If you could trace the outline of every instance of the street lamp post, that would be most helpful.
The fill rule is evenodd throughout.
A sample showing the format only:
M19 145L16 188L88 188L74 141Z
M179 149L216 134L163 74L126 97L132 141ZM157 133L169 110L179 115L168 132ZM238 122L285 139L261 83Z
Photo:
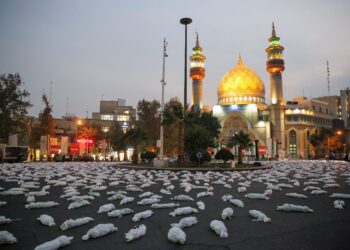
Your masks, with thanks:
M180 21L181 24L185 25L185 45L184 62L184 107L186 110L187 102L187 25L193 22L191 18L182 18Z
M164 37L163 48L163 63L162 74L162 78L161 82L162 84L162 88L161 107L161 117L160 136L160 160L163 160L164 140L164 127L162 123L163 123L164 104L164 89L166 84L165 79L165 59L167 56L166 51L167 43L165 38Z
M183 167L185 163L184 141L185 135L185 127L184 122L185 114L187 107L187 25L188 25L193 22L191 18L182 18L180 21L181 24L185 25L185 43L184 64L184 107L183 120L180 125L181 126L179 132L180 132L179 137L181 138L179 144L178 161L178 165L179 167Z

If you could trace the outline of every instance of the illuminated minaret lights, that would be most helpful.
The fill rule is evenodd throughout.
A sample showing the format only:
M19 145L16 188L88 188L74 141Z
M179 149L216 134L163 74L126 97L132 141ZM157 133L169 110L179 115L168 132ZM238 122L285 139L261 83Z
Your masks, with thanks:
M284 127L285 127L284 120L284 99L283 95L282 74L285 68L284 65L283 55L284 47L279 44L280 38L276 34L274 23L273 22L272 29L272 35L268 40L270 45L266 48L267 56L266 70L270 75L270 113L271 129L272 137L276 144L276 153L280 158L284 157L285 148Z
M193 53L190 57L191 64L190 71L190 76L192 80L192 109L195 110L201 110L203 107L203 89L202 85L205 74L204 62L206 58L202 53L202 49L199 44L199 40L197 32L196 41L196 45L193 49Z

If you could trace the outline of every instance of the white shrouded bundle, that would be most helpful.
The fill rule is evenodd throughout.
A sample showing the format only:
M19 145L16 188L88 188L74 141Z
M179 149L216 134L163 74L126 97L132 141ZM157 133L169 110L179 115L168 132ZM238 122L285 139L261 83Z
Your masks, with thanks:
M172 243L177 243L184 244L186 240L186 235L184 231L181 228L177 227L173 227L168 231L168 235L167 236L169 241L174 242Z
M281 206L277 206L277 210L279 211L294 212L313 212L313 209L311 209L307 206L303 206L299 205L289 204L286 203Z
M243 193L247 191L247 188L242 186L243 187L238 187L238 193Z
M68 198L67 200L71 201L86 200L93 200L96 198L93 196L87 195L84 195L80 196L73 196Z
M178 195L173 198L172 199L172 200L183 201L194 201L193 198L189 197L191 196L181 194L179 195Z
M328 197L333 198L337 198L346 199L350 199L350 194L340 193L334 193Z
M36 208L47 208L59 205L59 203L52 201L49 201L45 202L33 202L25 205L25 208L29 209Z
M149 191L145 192L139 195L139 198L144 198L152 196L154 193Z
M73 237L68 237L65 235L61 235L63 236L60 236L55 239L42 244L36 247L34 250L53 250L69 245L73 239Z
M324 190L312 190L311 193L312 194L314 195L325 194L328 192Z
M94 221L94 219L90 217L84 217L73 220L74 219L69 219L63 222L60 227L62 229L60 230L65 230L76 227L86 224L92 221Z
M203 192L197 193L196 197L198 198L203 197L209 196L213 196L213 192L210 192L207 191Z
M108 212L108 217L116 217L120 218L124 215L130 214L133 213L133 212L134 211L129 208L122 208L124 209L119 209Z
M264 194L258 193L251 193L247 194L244 196L250 199L260 199L267 200L270 198L268 197Z
M17 243L17 240L12 234L5 230L6 231L0 231L0 244L12 244Z
M227 229L225 225L222 221L216 220L212 220L210 224L210 228L214 231L215 231L216 234L219 235L220 238L227 238L228 236L228 234Z
M177 223L174 223L170 225L173 227L178 227L182 228L189 227L193 225L198 223L198 221L196 217L192 216L188 217L186 217L182 219Z
M294 186L290 184L282 183L277 184L278 187L283 188L294 188Z
M226 194L221 197L222 201L224 201L225 202L231 200L229 199L233 199L233 196L229 194Z
M53 217L52 217L49 215L46 214L42 214L36 219L39 220L41 224L51 227L56 225L54 221Z
M297 198L305 199L308 197L304 195L303 194L295 193L294 193L286 193L286 196Z
M112 223L108 223L106 224L99 224L92 228L88 230L88 232L84 235L82 236L82 240L87 240L89 239L101 237L110 233L114 232L118 230L117 226L116 228Z
M156 204L152 204L151 207L152 208L159 209L166 208L170 208L177 207L181 204L177 203L165 203L161 204L157 203Z
M345 202L342 200L335 200L333 204L334 204L334 208L339 209L344 209L345 205Z
M233 217L234 210L232 208L228 207L224 209L223 210L221 216L222 219L225 220L228 218L229 219L231 219L232 215Z
M266 223L270 223L271 221L272 220L265 215L265 214L260 211L256 210L249 210L249 214L254 218L256 218L252 220L255 221L261 221Z
M99 207L98 214L102 213L106 213L111 211L115 209L115 206L114 205L110 203L111 204L106 204Z
M192 213L198 213L198 210L194 208L190 207L179 207L181 208L176 208L173 212L169 213L169 215L174 217L180 215L184 215Z
M196 204L199 210L205 210L205 206L204 202L200 201L199 200Z
M41 191L32 191L27 193L28 196L44 196L49 194L49 192L44 190L39 190Z
M4 216L0 216L0 225L5 224L11 223L13 221L22 220L20 219L11 219Z
M76 201L75 201L69 204L68 208L69 210L79 208L84 206L92 204L89 201L85 200L78 200Z
M273 190L271 189L267 189L264 191L264 195L267 196L271 196L273 192Z
M27 196L26 201L27 203L31 203L35 202L35 196Z
M121 200L119 205L121 205L134 201L134 197L126 197Z
M145 198L140 201L136 203L139 205L151 205L159 202L160 200L157 198Z
M142 224L137 227L133 229L132 229L127 233L125 235L126 241L129 242L130 242L143 236L146 234L146 230L147 230L146 226L143 224Z
M340 188L340 185L336 183L329 183L327 184L326 184L322 187L325 188Z
M144 219L152 216L153 212L152 210L145 210L145 211L137 213L133 216L132 221L134 222L141 221L139 220Z
M115 194L108 198L109 201L120 200L124 199L126 196L125 195L121 193L116 193L118 194Z
M239 207L243 208L244 206L244 204L241 200L237 199L230 199L229 202L234 205L238 207Z
M162 188L160 191L160 193L168 195L171 195L173 193L169 190L165 189Z

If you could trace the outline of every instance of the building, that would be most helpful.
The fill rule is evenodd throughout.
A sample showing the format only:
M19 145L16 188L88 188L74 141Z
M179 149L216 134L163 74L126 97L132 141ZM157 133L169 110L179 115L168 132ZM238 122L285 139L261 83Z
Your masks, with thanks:
M317 133L322 128L333 128L335 119L339 121L340 115L344 119L349 119L349 116L344 115L344 109L349 108L349 91L341 92L343 97L325 97L314 99L302 97L297 97L290 101L286 101L283 95L283 87L282 74L285 68L284 64L283 55L284 47L280 45L280 39L276 34L275 28L273 23L271 36L268 40L270 45L266 48L267 58L266 69L270 76L270 96L269 104L266 103L265 96L265 85L259 76L250 68L245 64L240 55L236 65L221 78L218 87L218 104L214 106L212 110L214 115L218 118L222 126L220 141L221 146L225 146L229 138L239 131L249 134L251 139L256 145L250 150L254 156L257 150L262 154L269 158L275 157L280 159L287 158L307 158L312 157L312 152L308 137L313 133ZM199 47L197 39L194 51ZM192 95L197 95L194 91ZM341 101L341 107L338 106Z
M350 127L350 89L348 88L345 89L340 91L340 95L341 111L341 117L344 122L345 129Z
M100 112L92 112L92 118L90 122L100 126L103 132L108 132L112 126L113 122L118 121L120 124L124 132L125 132L130 128L132 123L136 117L136 110L131 106L127 106L125 99L119 99L116 101L110 101L100 100Z

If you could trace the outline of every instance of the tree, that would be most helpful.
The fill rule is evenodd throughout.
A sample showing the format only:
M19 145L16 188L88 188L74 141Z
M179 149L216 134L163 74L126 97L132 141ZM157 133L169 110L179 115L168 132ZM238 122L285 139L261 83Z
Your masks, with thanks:
M179 133L178 127L178 124L174 123L168 123L164 124L164 143L163 141L164 147L164 154L170 156L177 154ZM175 106L181 104L178 98L174 97L175 98L172 98L165 104L164 111L166 113L170 112L173 108Z
M210 112L193 111L185 112L181 104L177 99L173 99L171 105L168 109L165 109L163 123L167 126L172 126L177 129L178 141L178 165L183 167L184 163L184 159L182 155L179 154L185 150L186 154L191 154L192 152L199 151L207 150L208 147L215 146L220 133L221 125L217 118ZM185 132L184 143L181 142L183 137L183 127L185 127Z
M313 145L315 158L318 158L325 155L326 150L324 149L328 148L328 150L331 150L327 147L331 146L329 144L329 139L333 134L331 130L326 128L321 128L319 132L320 133L315 133L310 135L309 137L309 141L312 146Z
M240 132L234 134L233 136L229 138L228 145L228 147L238 146L238 164L241 164L242 162L242 150L252 145L251 140L248 134L246 134L242 131L238 131Z
M118 121L114 122L110 130L109 132L108 130L108 134L110 141L111 146L112 144L113 149L119 152L120 151L124 151L125 156L124 157L125 160L126 156L126 149L127 145L125 139L125 135L121 127ZM118 160L120 160L119 153L118 154Z
M221 149L216 153L215 158L215 159L219 160L223 160L225 164L228 160L234 160L234 155L228 150L224 148L222 149Z
M189 111L185 120L186 127L185 140L185 144L186 152L189 153L200 150L207 150L208 147L212 147L216 146L218 137L219 137L221 125L217 118L213 116L212 112Z
M166 125L174 125L175 129L176 127L178 131L178 149L177 151L178 155L178 159L177 163L179 167L183 167L185 164L185 155L183 154L184 150L184 126L185 114L184 109L181 103L179 102L174 102L172 106L168 110L164 112L163 117L163 124Z
M30 95L28 91L21 89L23 83L22 83L20 75L18 73L16 74L0 75L0 141L7 142L7 139L10 134L23 130L25 123L24 118L27 113L27 109L33 105L27 99Z
M160 114L159 110L160 108L160 104L159 102L155 100L151 101L147 101L143 99L143 100L139 101L137 107L138 122L138 126L144 130L147 134L148 138L146 143L148 147L156 148L156 143L159 138L160 124Z
M56 124L52 115L52 107L49 102L46 95L44 94L43 93L42 100L45 106L42 112L39 113L40 129L40 135L47 135L54 136L55 134L55 132Z
M132 145L134 149L132 159L132 163L137 164L138 164L138 148L141 142L147 140L147 134L140 128L138 126L127 131L124 137L124 141L125 140Z

